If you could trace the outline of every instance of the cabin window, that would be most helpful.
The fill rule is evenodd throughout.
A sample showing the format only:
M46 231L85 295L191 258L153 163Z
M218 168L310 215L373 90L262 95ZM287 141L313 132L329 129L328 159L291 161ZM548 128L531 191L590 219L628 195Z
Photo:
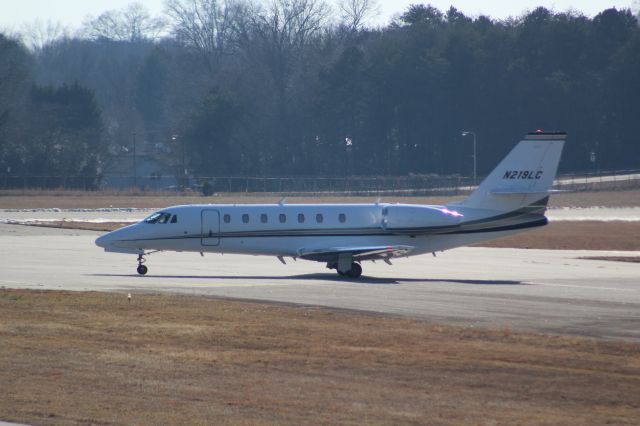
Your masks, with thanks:
M285 223L286 221L286 215L284 214L280 214L279 217L279 222L281 223Z
M242 222L245 223L249 223L249 215L247 214L243 214L242 217Z
M223 217L223 221L226 223L230 223L231 221L231 216L229 214L225 214Z
M260 220L261 218L261 223L266 223L268 222L268 218L267 214L261 214Z
M173 215L173 217L171 219L170 223L174 224L177 223L178 220L177 215Z
M305 218L304 214L300 213L299 215L298 213L298 222L300 223L304 223L305 219Z
M346 221L346 214L342 213L340 213L339 216L339 222L341 223L345 223Z
M323 223L323 215L321 214L316 214L316 222L319 223Z

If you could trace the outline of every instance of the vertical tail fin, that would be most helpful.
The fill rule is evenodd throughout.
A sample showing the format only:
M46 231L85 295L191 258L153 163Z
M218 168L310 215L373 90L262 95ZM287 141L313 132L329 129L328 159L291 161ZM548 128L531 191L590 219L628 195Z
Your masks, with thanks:
M566 133L537 133L527 134L485 179L473 193L461 203L462 206L476 208L509 212L544 200L544 205L556 175L564 143L567 137Z

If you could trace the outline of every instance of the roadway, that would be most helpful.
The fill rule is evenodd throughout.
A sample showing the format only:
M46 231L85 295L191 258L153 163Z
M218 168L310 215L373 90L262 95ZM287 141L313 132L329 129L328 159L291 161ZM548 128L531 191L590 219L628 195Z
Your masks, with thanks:
M141 277L135 273L135 256L106 253L92 243L100 233L0 224L0 287L88 291L112 291L132 293L141 292L164 292L331 307L408 316L435 322L476 327L486 327L640 341L640 263L582 260L580 256L640 256L640 252L566 251L473 248L460 248L438 254L437 259L429 255L396 260L393 265L365 262L363 278L356 281L343 280L319 263L300 261L282 265L276 258L205 254L204 259L198 253L157 253L148 257L149 276Z

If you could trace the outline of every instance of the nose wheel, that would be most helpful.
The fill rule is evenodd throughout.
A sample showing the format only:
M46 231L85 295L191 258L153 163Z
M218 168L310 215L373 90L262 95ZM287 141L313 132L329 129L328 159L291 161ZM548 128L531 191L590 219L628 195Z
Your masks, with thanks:
M139 275L144 275L148 272L148 268L143 264L146 260L142 254L141 253L138 257L138 261L137 272Z

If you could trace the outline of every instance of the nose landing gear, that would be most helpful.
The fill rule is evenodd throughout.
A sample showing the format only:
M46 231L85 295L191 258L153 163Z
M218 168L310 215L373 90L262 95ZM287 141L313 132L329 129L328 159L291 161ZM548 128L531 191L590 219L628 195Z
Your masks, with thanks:
M140 275L144 275L148 272L148 268L143 264L146 260L143 254L139 254L138 259L137 273Z
M137 268L137 272L139 275L143 275L147 274L148 270L147 266L143 265L146 261L145 256L154 253L161 251L162 250L157 250L153 251L145 252L141 249L140 249L137 260L138 264Z

